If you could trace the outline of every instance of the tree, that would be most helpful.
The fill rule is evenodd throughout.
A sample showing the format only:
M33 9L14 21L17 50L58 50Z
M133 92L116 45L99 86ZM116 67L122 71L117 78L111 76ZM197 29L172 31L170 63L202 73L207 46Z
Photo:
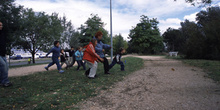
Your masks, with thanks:
M75 31L71 37L70 40L70 46L72 46L76 48L80 46L81 46L79 38L80 36L80 32L79 31Z
M6 33L8 41L7 44L7 48L8 46L7 51L8 51L7 54L10 54L10 51L12 47L16 45L16 41L17 41L19 37L18 36L20 35L19 28L21 25L20 13L23 8L23 7L19 5L20 6L18 6L13 3L15 1L13 0L1 0L0 3L0 20L4 25L4 32Z
M22 24L21 29L22 35L20 36L21 40L19 41L22 48L29 51L32 55L33 63L35 63L35 54L41 49L45 49L45 50L49 49L53 45L53 41L58 40L59 40L62 32L63 32L63 28L61 24L61 20L58 18L58 14L54 13L51 16L47 15L43 12L35 12L31 9L24 9L22 12Z
M155 18L151 19L144 15L142 15L141 18L140 23L137 24L136 27L132 27L134 28L130 30L129 38L132 39L129 42L129 48L130 52L141 53L154 54L161 51L163 48L163 39L160 35L159 29L157 25L158 25L159 22Z
M125 41L121 34L117 35L116 34L113 38L113 46L114 48L113 53L116 54L119 50L121 48L127 49L128 48L128 44L126 40Z
M166 43L167 49L169 51L179 51L181 47L181 42L183 42L181 38L181 34L180 30L176 29L168 28L164 34L162 35L165 43Z
M102 31L103 33L103 42L105 43L109 43L110 39L110 37L108 37L108 33L107 30L104 29L105 24L102 21L100 17L98 17L98 15L91 14L91 17L89 18L88 19L83 26L82 24L80 28L79 27L80 33L80 37L79 37L81 45L83 46L87 45L90 41L95 35L96 32L98 31Z
M183 48L179 51L184 54L186 58L203 58L204 54L203 45L204 47L203 43L204 45L204 39L201 33L201 31L198 27L198 26L195 22L191 22L187 20L184 20L186 21L181 23L182 40L182 44L181 42L182 47Z
M168 29L163 35L165 40L169 45L174 44L178 44L178 48L179 52L185 56L185 58L202 59L220 60L220 30L220 7L211 7L206 10L207 11L202 11L198 13L196 18L197 22L190 22L189 20L185 20L185 21L181 23L181 27L178 34L173 31L175 30Z
M220 30L219 32L220 28L220 7L210 7L209 9L208 7L206 11L201 11L201 12L197 14L197 18L195 19L199 22L197 24L201 31L202 37L205 40L204 45L205 45L203 49L206 53L204 56L206 59L216 59L220 60Z
M79 32L75 30L73 25L71 21L67 21L67 18L64 16L61 21L62 23L63 28L64 26L64 30L62 34L61 35L60 40L62 43L62 47L64 48L68 48L72 46L76 47L79 46Z
M191 3L194 7L196 4L200 4L198 5L203 6L211 4L212 0L184 0L188 3ZM175 0L173 1L177 1L179 0Z

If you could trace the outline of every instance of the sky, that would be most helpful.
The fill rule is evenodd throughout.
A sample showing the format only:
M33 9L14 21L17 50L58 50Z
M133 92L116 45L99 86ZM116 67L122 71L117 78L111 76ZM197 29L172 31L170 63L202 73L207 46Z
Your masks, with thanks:
M156 18L160 22L159 27L161 34L165 32L167 28L171 27L176 29L180 27L180 23L186 19L191 21L195 21L196 15L198 12L205 9L204 7L193 6L185 2L185 0L177 0L175 3L174 0L112 0L113 8L113 36L120 33L126 40L132 27L136 26L137 23L139 23L141 15L145 15L151 18ZM110 0L16 0L15 3L23 6L27 8L33 8L33 10L37 12L42 11L46 12L46 13L50 14L54 12L59 13L60 17L61 16L65 15L68 19L72 21L75 29L79 28L81 24L84 24L86 20L90 17L90 14L97 14L102 19L105 24L106 22L105 29L110 32ZM220 6L220 0L213 0L212 6Z

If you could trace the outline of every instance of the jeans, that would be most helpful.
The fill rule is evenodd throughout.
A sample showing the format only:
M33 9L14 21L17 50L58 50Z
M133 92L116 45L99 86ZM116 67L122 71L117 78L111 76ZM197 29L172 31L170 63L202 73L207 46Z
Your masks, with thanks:
M88 76L89 77L95 78L93 77L95 77L98 65L98 64L95 60L94 64L88 61L86 61L88 66L89 66L89 68L86 72L86 74L89 73Z
M104 61L102 62L104 65L104 69L105 73L108 73L109 71L109 63L107 58L105 57L103 57Z
M111 69L116 63L121 65L121 70L124 71L124 63L121 61L117 63L114 59L110 65L109 64L109 69Z
M0 83L3 84L9 83L8 76L8 71L9 69L6 57L0 56Z
M57 58L53 58L52 56L52 61L48 66L48 68L55 64L57 65L57 69L60 70L61 70L61 66L59 62L59 59Z
M85 64L81 61L83 60L77 60L77 64L78 64L77 70L79 70L80 67L83 66L83 69L86 70Z
M69 66L72 67L75 63L75 56L70 57L72 56L70 56L68 60L69 60Z
M66 62L61 62L61 66L62 68L63 64L66 64L66 68L69 67L68 61L64 61Z

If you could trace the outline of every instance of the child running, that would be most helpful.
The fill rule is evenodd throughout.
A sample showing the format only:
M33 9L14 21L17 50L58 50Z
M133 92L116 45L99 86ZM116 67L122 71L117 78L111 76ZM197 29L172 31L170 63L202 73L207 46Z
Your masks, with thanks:
M66 56L64 50L65 49L61 49L60 57L61 61L61 69L64 63L66 64L66 68L67 70L69 66L68 61L66 58Z
M82 65L83 67L83 69L86 70L85 64L82 62L83 56L82 47L78 47L78 49L75 53L75 57L78 65L77 70L78 72L79 70L79 69Z
M121 65L121 71L125 71L124 68L124 64L121 60L122 54L124 54L126 50L122 48L120 48L118 53L117 54L114 58L112 62L109 67L110 70L116 63Z
M85 73L86 76L90 79L95 79L97 77L96 72L98 65L97 60L98 62L98 58L100 61L105 61L101 58L100 57L100 56L95 53L95 46L97 45L97 41L96 39L92 39L90 43L86 46L85 45L86 50L84 51L83 60L86 60L87 64L88 64L89 68Z
M61 70L61 66L59 62L59 59L58 59L60 56L60 52L61 50L59 46L60 46L60 45L59 41L55 41L54 43L54 47L47 53L46 57L51 53L53 53L52 58L52 62L46 67L45 68L48 72L49 67L50 67L55 64L57 65L57 70L58 68L59 73L65 73L63 72L65 71Z

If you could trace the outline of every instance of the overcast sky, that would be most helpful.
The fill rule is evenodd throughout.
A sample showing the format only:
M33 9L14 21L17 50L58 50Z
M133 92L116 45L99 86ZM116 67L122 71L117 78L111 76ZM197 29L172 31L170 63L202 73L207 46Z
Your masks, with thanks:
M174 0L112 0L113 4L113 35L121 33L126 40L130 29L138 23L141 15L145 15L151 18L156 18L160 21L159 27L162 34L169 27L176 28L180 28L180 22L186 19L191 21L195 21L196 12L197 13L205 8L194 7L189 4L185 3L185 0L177 0L175 3ZM17 0L14 2L28 8L32 8L36 11L43 11L49 14L56 12L61 16L66 15L69 20L71 20L75 28L77 28L87 20L91 13L99 15L106 24L105 29L110 30L110 14L109 7L110 0ZM216 5L220 6L220 0L213 0L212 5Z

